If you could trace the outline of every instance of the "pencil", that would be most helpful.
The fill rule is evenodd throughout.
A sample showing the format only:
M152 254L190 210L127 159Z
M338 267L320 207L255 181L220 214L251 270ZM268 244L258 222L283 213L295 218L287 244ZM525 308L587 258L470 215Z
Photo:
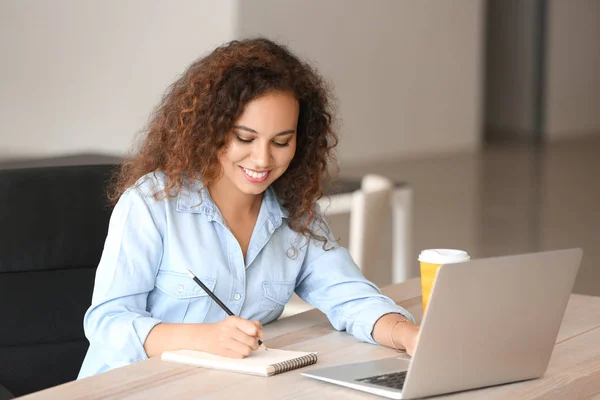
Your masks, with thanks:
M191 278L210 296L229 316L234 316L233 312L204 284L188 269L188 272ZM258 341L259 346L263 345L262 341L259 338ZM265 347L266 350L266 346L262 346Z

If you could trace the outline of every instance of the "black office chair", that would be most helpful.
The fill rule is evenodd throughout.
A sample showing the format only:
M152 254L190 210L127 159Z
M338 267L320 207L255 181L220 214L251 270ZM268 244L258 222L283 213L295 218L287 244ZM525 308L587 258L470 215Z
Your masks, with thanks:
M105 242L111 210L106 199L105 190L110 174L117 165L98 165L0 169L0 393L7 390L16 397L76 379L80 367L89 344L83 333L83 316L91 301L95 272Z
M1 385L0 386L0 400L9 400L14 398L14 396L6 388Z

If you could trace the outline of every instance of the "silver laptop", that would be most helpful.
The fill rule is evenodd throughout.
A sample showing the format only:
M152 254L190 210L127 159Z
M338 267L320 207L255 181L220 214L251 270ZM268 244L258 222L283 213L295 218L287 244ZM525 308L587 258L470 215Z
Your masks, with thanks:
M411 360L396 357L375 361L310 370L301 375L394 399L411 399L537 378L545 374L582 256L581 248L538 253L474 260L462 263L444 265L438 271L427 312L422 320L419 341Z

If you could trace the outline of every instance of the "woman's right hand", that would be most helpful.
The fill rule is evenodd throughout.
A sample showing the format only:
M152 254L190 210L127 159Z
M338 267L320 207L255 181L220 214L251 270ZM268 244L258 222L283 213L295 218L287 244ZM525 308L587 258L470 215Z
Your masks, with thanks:
M215 323L159 323L151 329L144 343L144 349L148 357L154 357L165 351L183 349L197 350L231 358L245 358L258 348L258 339L263 337L262 324L258 321L251 321L235 316L230 316L223 320Z
M261 322L248 320L235 316L230 316L223 320L211 324L211 341L213 345L208 352L221 356L240 359L251 355L253 351L258 349L258 339L263 338L263 332ZM202 338L197 339L202 341Z

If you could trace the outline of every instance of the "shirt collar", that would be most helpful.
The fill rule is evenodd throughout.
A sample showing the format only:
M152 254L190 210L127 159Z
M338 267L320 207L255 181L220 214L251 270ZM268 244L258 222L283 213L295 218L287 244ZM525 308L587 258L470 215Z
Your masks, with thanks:
M223 221L221 214L211 197L207 188L199 180L182 185L177 198L177 211L187 213L194 213L203 214L208 221L214 221L218 220ZM282 206L277 196L270 185L264 193L263 202L260 208L265 207L269 217L276 226L281 225L283 218L288 218L289 214L287 210Z

